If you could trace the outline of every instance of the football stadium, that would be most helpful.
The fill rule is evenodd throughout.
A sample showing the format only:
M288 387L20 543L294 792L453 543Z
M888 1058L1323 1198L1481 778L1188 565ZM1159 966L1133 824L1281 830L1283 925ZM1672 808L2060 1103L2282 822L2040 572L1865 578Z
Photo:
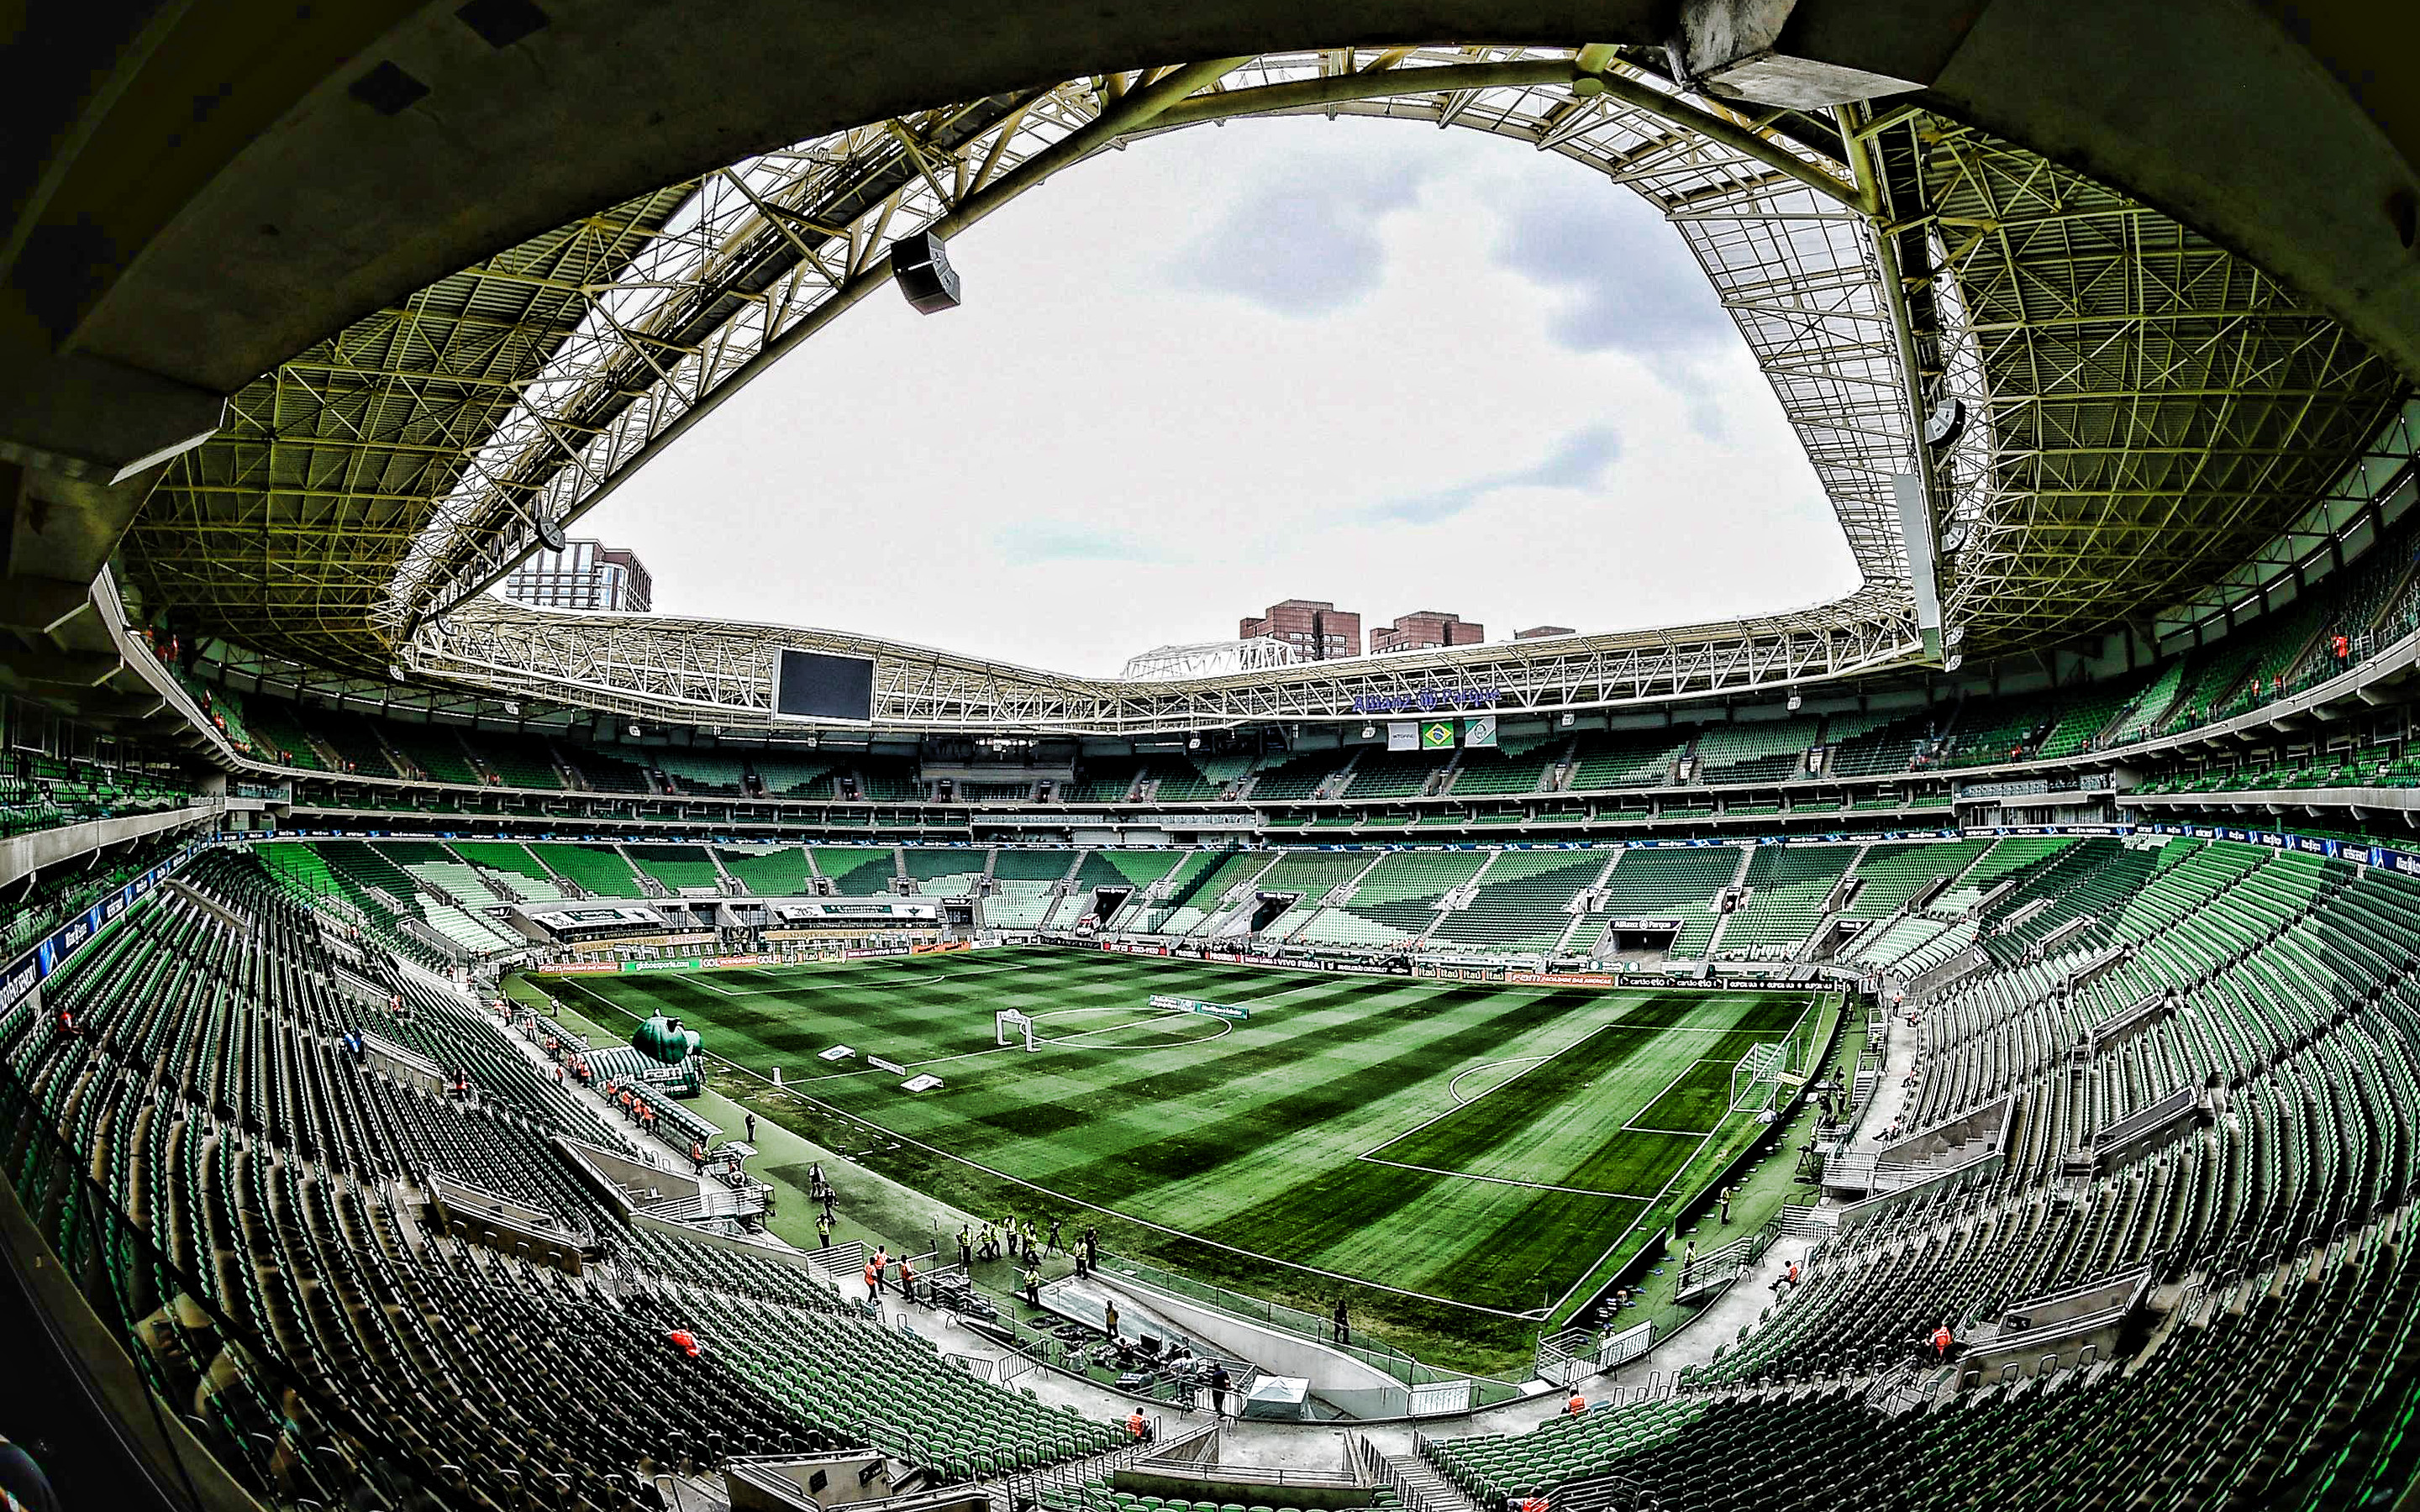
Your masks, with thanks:
M0 1396L0 1509L848 1512L1760 1512L1773 1508L2420 1507L2420 124L2405 77L2420 31L2390 8L2186 0L1899 7L1838 0L959 8L484 0L304 7L23 7L9 20L0 536L0 1306L23 1350ZM1446 143L1560 174L1546 221L1618 208L1683 270L1791 467L1711 421L1641 437L1721 480L1706 518L1783 521L1800 473L1852 586L1751 614L1637 625L1657 586L1745 587L1763 545L1730 527L1655 536L1625 495L1578 525L1539 492L1601 482L1613 433L1532 466L1531 425L1486 418L1509 468L1396 503L1246 500L1338 579L1103 675L1024 664L1032 630L1136 651L1174 632L1132 606L1183 579L1228 592L1259 545L1203 506L1172 556L1121 533L1167 509L1131 460L1206 469L1181 436L1112 435L1093 400L1146 388L1109 314L1007 378L1074 431L1078 541L966 458L977 577L1057 541L1078 586L953 615L937 500L790 511L660 481L702 453L771 459L837 501L844 460L803 429L736 442L730 418L875 322L978 319L990 247L1097 239L1079 187L1231 125L1252 142ZM1503 635L1434 609L1367 627L1334 519L1431 521L1489 489L1516 579L1575 621ZM776 581L780 613L657 613L647 563L597 532L637 511L717 551L721 583L662 582L691 606ZM1342 366L1414 368L1413 346L1292 350L1236 338L1263 368L1234 403L1274 416ZM1001 421L1002 375L960 371L965 413L902 393L903 429L851 440L928 455ZM1366 239L1400 202L1337 173L1280 185L1280 218ZM1422 373L1443 409L1528 417L1570 382ZM1703 401L1713 359L1664 355L1653 290L1624 316L1627 357ZM1417 321L1420 342L1532 357L1470 305ZM1590 228L1553 245L1609 285L1651 268ZM1248 246L1269 309L1333 269ZM824 620L876 600L916 632ZM903 536L937 579L891 573Z

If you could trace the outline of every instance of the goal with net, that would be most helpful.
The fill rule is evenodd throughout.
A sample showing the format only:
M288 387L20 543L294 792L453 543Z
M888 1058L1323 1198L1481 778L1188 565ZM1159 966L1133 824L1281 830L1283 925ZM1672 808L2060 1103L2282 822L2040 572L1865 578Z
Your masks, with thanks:
M1037 1052L1039 1047L1032 1019L1024 1013L1012 1010L1001 1010L995 1012L995 1045L1005 1046L1020 1041L1027 1052Z
M1773 1105L1777 1088L1777 1077L1787 1055L1786 1044L1780 1041L1753 1045L1734 1065L1731 1078L1730 1107L1733 1112L1758 1112Z

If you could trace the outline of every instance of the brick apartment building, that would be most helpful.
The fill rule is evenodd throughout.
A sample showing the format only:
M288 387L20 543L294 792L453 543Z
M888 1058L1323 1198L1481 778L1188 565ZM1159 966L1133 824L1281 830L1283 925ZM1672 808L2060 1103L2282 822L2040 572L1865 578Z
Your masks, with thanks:
M1417 651L1481 643L1485 639L1484 625L1462 621L1456 612L1419 610L1401 616L1390 625L1374 628L1369 636L1372 654L1404 651Z
M1241 620L1238 639L1272 638L1295 646L1310 660L1336 659L1359 656L1362 649L1361 616L1357 612L1338 610L1331 602L1290 599L1269 607L1261 617Z

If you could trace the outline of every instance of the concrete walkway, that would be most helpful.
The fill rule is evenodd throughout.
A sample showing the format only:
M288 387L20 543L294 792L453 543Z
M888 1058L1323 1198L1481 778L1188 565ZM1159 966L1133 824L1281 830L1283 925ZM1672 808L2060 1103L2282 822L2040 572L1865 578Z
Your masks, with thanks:
M1915 1088L1906 1083L1921 1063L1924 1028L1907 1024L1904 1007L1888 1019L1881 1080L1873 1100L1855 1132L1855 1142L1870 1146L1883 1145L1899 1136L1887 1133L1895 1125L1900 1125L1900 1134L1905 1134L1904 1118L1914 1100Z

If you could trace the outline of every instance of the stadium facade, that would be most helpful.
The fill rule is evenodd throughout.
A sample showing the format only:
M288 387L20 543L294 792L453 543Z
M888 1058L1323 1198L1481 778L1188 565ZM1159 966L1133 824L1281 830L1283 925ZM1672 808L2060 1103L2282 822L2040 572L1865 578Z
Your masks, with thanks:
M1023 945L1510 990L1838 988L1849 1002L1820 1091L1742 1160L1804 1133L1812 1203L1774 1199L1734 1243L1692 1241L1733 1180L1637 1198L1686 1257L1658 1288L1644 1248L1518 1321L1539 1380L1612 1396L1565 1421L1501 1401L1483 1373L1369 1364L1312 1317L1285 1358L1399 1369L1382 1416L1454 1418L1442 1436L1354 1438L1341 1475L1357 1496L1450 1512L1538 1492L1565 1504L2387 1505L2411 1487L2413 1150L2420 1148L2420 767L2411 698L2420 636L2414 145L2396 113L2347 85L2366 34L2324 8L2295 29L2223 2L2057 17L2012 1L1917 19L1801 4L1615 8L1585 44L1476 6L1448 8L1476 46L1399 36L1384 7L1306 23L1248 5L1167 20L1040 15L939 57L875 20L811 39L792 16L730 17L788 45L701 52L644 8L396 7L302 21L271 62L203 89L241 19L165 8L123 34L52 23L23 107L53 148L19 175L0 456L10 488L0 1092L12 1109L11 1290L73 1387L43 1410L85 1485L128 1505L643 1505L658 1472L773 1504L845 1465L869 1502L1123 1509L1140 1483L1118 1406L1175 1391L1027 1338L949 1362L911 1334L973 1304L868 1320L821 1261L763 1239L775 1188L694 1102L696 1064L600 1044L478 990L506 965L637 976ZM1078 677L848 632L511 603L492 590L724 397L892 280L887 247L917 232L970 239L991 210L1130 138L1250 116L1346 115L1479 131L1563 157L1667 219L1730 309L1839 516L1862 584L1841 601L1733 622L1360 655L1358 618L1291 603L1245 626L1302 655L1136 680ZM861 717L783 713L798 668L862 669ZM1275 1258L1275 1268L1346 1281L1384 1325L1435 1328L1426 1292ZM1124 1282L1177 1316L1188 1285L1130 1268ZM1631 1329L1605 1299L1637 1287L1668 1309ZM1054 1370L1049 1398L1007 1388L1010 1357Z

